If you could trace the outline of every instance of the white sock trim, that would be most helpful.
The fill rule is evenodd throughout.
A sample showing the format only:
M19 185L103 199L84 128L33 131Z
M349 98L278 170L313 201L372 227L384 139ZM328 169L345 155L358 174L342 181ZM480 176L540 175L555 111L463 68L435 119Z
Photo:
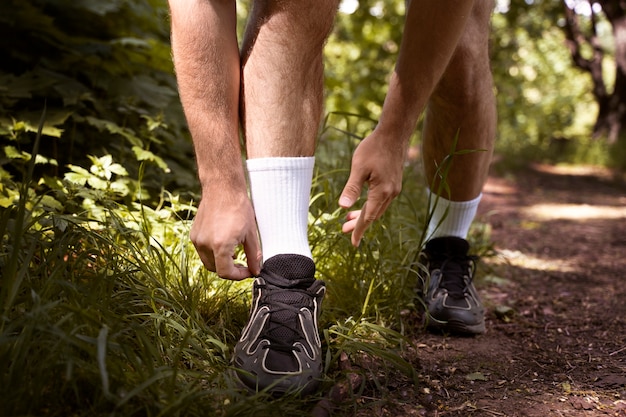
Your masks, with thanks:
M476 214L478 206L482 197L482 193L473 200L457 202L448 200L433 193L427 188L427 192L430 202L429 213L433 213L428 226L426 240L446 236L453 236L466 239L471 225Z
M246 162L250 185L251 197L255 211L263 253L264 261L275 255L282 254L299 254L312 258L311 252L308 240L308 221L310 194L315 157L273 157L269 158L248 159Z

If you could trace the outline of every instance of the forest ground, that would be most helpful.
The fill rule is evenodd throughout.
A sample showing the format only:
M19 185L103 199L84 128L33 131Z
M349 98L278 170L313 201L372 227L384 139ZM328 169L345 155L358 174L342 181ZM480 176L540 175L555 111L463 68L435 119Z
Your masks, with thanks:
M491 175L485 190L478 219L490 225L497 256L482 259L478 288L486 307L486 334L470 339L416 332L406 355L419 372L418 387L401 378L390 378L386 389L389 397L357 415L402 416L524 416L528 417L569 416L626 416L626 183L607 170L592 168L566 168L542 165L535 165L513 175Z

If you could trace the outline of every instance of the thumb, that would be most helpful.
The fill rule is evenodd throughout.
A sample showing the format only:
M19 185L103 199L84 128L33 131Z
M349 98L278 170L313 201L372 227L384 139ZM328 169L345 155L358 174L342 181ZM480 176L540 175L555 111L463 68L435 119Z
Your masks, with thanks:
M360 196L363 184L364 181L360 178L358 178L351 174L343 190L339 199L339 206L343 208L348 208L352 206Z

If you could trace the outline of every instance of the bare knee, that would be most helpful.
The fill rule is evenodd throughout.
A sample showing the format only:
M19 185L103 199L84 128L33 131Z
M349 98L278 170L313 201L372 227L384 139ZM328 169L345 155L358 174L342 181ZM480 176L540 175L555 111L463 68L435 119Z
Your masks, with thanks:
M276 36L282 38L287 43L295 45L299 48L311 49L320 51L332 28L338 5L338 0L308 0L304 1L282 0L256 0L254 5L249 23L248 29L257 32L262 25L267 30L273 32Z

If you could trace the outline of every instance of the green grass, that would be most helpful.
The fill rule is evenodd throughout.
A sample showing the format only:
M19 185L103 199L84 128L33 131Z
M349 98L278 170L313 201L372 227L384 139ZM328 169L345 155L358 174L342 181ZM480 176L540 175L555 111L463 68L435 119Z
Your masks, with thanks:
M228 374L233 346L248 317L251 280L237 283L223 280L204 270L187 236L194 207L179 202L177 197L164 193L162 203L152 209L136 201L123 204L111 183L122 181L122 174L97 181L85 170L85 181L75 176L45 188L33 178L34 157L28 165L27 182L19 185L20 200L0 213L1 322L0 332L0 415L7 416L213 416L265 416L306 414L343 374L337 363L343 353L357 364L365 355L379 368L402 374L407 381L418 382L414 368L401 356L408 336L421 330L406 326L402 312L414 308L414 293L419 267L416 262L428 213L423 181L418 169L407 166L403 191L384 216L367 233L358 250L340 230L345 213L337 208L337 200L348 175L350 158L361 131L372 127L370 122L342 114L343 129L326 129L320 139L310 215L310 238L320 277L329 285L321 322L325 355L325 382L317 397L272 399L262 392L253 397L239 391ZM384 401L384 381L378 372L365 370L367 383L338 411L348 415L367 405L361 394ZM70 213L59 209L59 204L78 208Z

